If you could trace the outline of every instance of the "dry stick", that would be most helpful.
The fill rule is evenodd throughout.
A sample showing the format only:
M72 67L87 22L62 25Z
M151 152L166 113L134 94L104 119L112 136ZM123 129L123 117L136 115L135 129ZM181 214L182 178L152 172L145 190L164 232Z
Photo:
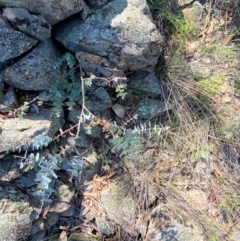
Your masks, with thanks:
M84 84L84 80L82 76L82 69L80 64L79 62L80 76L82 91L82 107L81 112L79 118L79 120L77 126L77 132L75 136L75 140L78 136L80 131L81 122L83 114L85 107L85 93Z

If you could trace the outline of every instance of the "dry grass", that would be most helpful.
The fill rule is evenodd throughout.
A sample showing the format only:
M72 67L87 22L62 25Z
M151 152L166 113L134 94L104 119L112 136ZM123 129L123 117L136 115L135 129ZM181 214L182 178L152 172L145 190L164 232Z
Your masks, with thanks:
M239 64L239 54L238 31L232 27L238 22L236 15L240 16L239 12L239 1L223 1L219 0L210 6L211 10L217 9L222 11L218 26L211 30L212 22L216 23L214 16L210 16L209 21L205 26L204 33L196 40L196 36L191 37L191 28L182 26L184 33L178 31L174 32L175 26L169 31L168 40L165 50L165 65L160 71L160 76L164 75L163 88L165 92L164 100L172 106L172 110L168 114L167 122L171 124L172 128L165 136L164 140L160 143L161 155L161 167L159 167L161 179L161 185L160 189L165 195L166 199L181 211L182 217L187 216L204 231L209 240L228 240L237 223L240 210L240 194L239 190L240 182L239 176L240 170L239 158L240 144L240 100L239 96L240 90L239 77L240 73ZM209 207L208 211L202 213L190 206L186 191L190 189L199 189L205 192ZM197 76L192 70L189 63L194 60L200 67L204 65L212 69L208 76ZM199 173L196 167L201 163L205 163L208 168L209 173ZM189 51L188 46L197 41L200 41L193 52ZM166 21L176 19L173 12L168 12ZM162 154L164 149L168 153L164 158ZM183 39L183 34L189 38ZM172 11L168 7L165 11ZM226 149L230 150L227 154Z

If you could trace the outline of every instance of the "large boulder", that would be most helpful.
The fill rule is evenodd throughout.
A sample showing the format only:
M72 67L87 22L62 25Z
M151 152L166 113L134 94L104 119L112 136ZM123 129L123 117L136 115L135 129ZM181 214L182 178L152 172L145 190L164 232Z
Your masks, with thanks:
M6 68L3 74L3 80L8 84L14 87L25 90L47 90L52 82L58 80L62 78L62 76L59 70L53 68L56 62L60 56L60 54L50 39L47 40L47 41L39 43L39 45L24 57L8 68Z
M31 198L27 195L19 190L14 183L15 179L21 177L22 174L19 169L19 161L13 156L9 155L3 159L0 159L0 217L0 227L1 225L0 233L1 241L7 241L26 240L30 233L31 228L32 224L32 215L30 215L34 213L34 208L31 204Z
M34 0L36 1L28 0L13 0L15 1L9 0L0 0L0 7L9 7L24 8L28 10L29 12L33 12L39 14L40 14L52 25L53 25L62 20L76 13L81 12L83 17L87 15L90 12L84 1L85 0L60 0L62 1L56 0Z
M38 41L34 39L29 37L22 33L13 29L6 24L5 24L4 20L0 18L0 66L0 70L13 59L19 56L25 52L29 50L35 45L36 45Z
M11 23L14 28L21 31L27 35L41 41L45 41L47 39L51 36L51 27L47 21L40 15L38 15L30 14L26 9L20 8L6 8L3 13L3 16Z
M52 109L44 109L37 113L30 113L23 119L17 118L7 119L0 123L0 158L8 152L16 152L20 147L23 151L26 141L30 144L33 142L33 138L40 134L49 136L49 137L53 138L55 134L62 126L64 122L63 115L57 117Z
M79 17L76 16L63 23L57 27L54 34L57 40L64 44L64 46L73 52L77 52L81 51L101 56L106 57L120 69L125 70L143 70L152 71L157 63L162 47L162 37L154 24L152 23L151 14L148 6L144 0L114 0L98 10L84 21Z

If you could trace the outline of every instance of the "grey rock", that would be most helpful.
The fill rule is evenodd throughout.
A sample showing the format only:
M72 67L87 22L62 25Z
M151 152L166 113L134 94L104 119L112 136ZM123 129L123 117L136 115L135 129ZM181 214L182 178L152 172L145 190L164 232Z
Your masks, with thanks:
M192 5L182 10L183 15L186 20L191 24L194 26L192 33L196 35L201 34L205 27L206 22L208 17L204 9L204 6L198 1L194 1Z
M47 135L52 138L53 138L55 134L62 126L64 124L63 115L60 115L60 117L57 117L52 109L42 109L39 114L35 113L29 113L24 119L14 118L10 119L6 119L3 123L0 123L0 127L2 131L0 134L1 143L0 141L0 155L9 152L15 152L21 147L22 151L26 140L30 145L32 142L34 137L40 134Z
M103 87L100 87L95 90L94 90L93 94L88 96L88 99L85 100L85 105L88 110L94 114L98 116L100 112L112 106L112 102L111 98L108 93Z
M110 236L114 234L115 233L114 226L108 221L107 221L106 217L99 217L99 216L95 218L95 220L98 230L100 231L102 235L106 236Z
M186 199L192 207L196 209L196 210L201 212L205 212L207 211L209 207L208 200L206 195L202 190L192 189L193 190L186 191Z
M42 230L38 232L32 236L27 239L27 241L43 241L45 236L46 236L46 230Z
M32 38L31 38L20 32L8 27L0 25L0 70L8 63L13 59L19 56L29 50L35 45L36 45L38 41Z
M76 147L87 148L90 146L90 142L91 143L89 138L84 131L81 130L78 137L75 140L75 145Z
M37 13L42 15L51 25L53 25L57 23L74 14L78 13L82 11L82 16L83 18L87 16L90 12L89 8L87 6L84 2L83 0L64 0L60 1L56 0L37 0L33 1L29 0L24 1L20 0L0 0L0 7L7 7L24 8L31 12Z
M101 192L101 198L102 204L107 213L113 220L115 222L121 226L125 231L132 235L136 235L136 229L134 228L134 223L132 223L133 225L129 225L129 222L126 222L126 220L131 220L134 216L136 205L135 201L131 195L128 195L130 191L132 184L130 179L125 176L123 177L125 178L117 178L114 183L112 182L111 184L111 188L106 189Z
M60 55L58 51L50 39L46 41L41 43L34 49L24 57L8 68L4 71L3 76L3 80L8 84L17 88L27 90L45 90L49 88L51 82L61 79L62 76L59 70L54 69L54 65L59 57Z
M43 16L39 15L30 14L26 9L20 8L5 8L3 15L12 25L14 28L19 30L29 36L36 39L41 41L45 41L47 39L51 36L51 27L49 23L45 20Z
M85 103L85 105L89 111L90 111L97 116L99 116L100 111L102 111L106 109L111 106L111 105L107 103L101 102L98 100L87 100Z
M192 0L171 0L177 7L181 7L190 3L194 1Z
M137 110L136 110L135 114L137 114L139 118L144 119L148 119L154 116L158 116L162 113L169 109L169 107L163 102L158 100L150 99L145 99L143 100L142 100Z
M102 6L111 1L112 0L87 0L85 1L91 5L91 6L98 7Z
M31 235L34 235L39 232L43 230L44 230L45 226L43 218L39 218L38 220L34 221L31 229Z
M93 177L95 174L100 172L102 164L102 160L101 160L96 152L91 148L90 150L90 147L88 151L86 154L87 158L87 162L84 166L84 168L82 172L81 181L82 182L84 183L84 181L90 181L94 178ZM79 185L75 187L77 188L78 191L84 187Z
M58 221L59 219L59 215L55 213L49 213L46 215L46 219L49 225L51 226L55 225Z
M0 17L0 27L7 27L11 28L11 26L7 21L1 14Z
M114 0L98 10L84 21L76 17L70 19L56 29L55 34L56 39L65 45L65 47L73 52L77 52L81 51L97 55L108 58L118 68L124 70L145 70L149 71L153 70L159 58L162 47L162 38L156 27L151 20L151 14L147 4L144 0Z
M71 204L68 209L59 214L61 217L73 217L75 214L75 206L72 204Z
M93 93L94 96L96 97L102 102L106 104L106 108L104 109L106 109L112 106L112 102L111 98L108 93L103 87L100 87L96 89Z
M62 182L58 180L56 180L55 190L56 190L55 196L56 194L58 198L57 201L53 202L51 205L49 212L52 212L57 213L60 215L67 215L68 210L69 211L71 211L68 213L72 213L72 204L71 202L74 196L74 191L70 190L68 186ZM66 213L64 213L65 211Z
M187 64L189 65L189 66L192 73L194 77L199 79L203 78L207 78L211 77L215 70L214 71L214 66L211 66L211 62L207 63L199 63L201 62L197 60L193 60Z
M64 212L71 208L71 204L61 201L55 201L51 206L50 210L48 211L52 212L57 213L60 215Z
M36 178L36 172L32 170L29 171L25 174L27 175L25 175L20 178L20 182L21 186L25 187L29 187L28 188L31 186L32 186L36 184L35 180Z
M22 174L19 168L19 160L12 155L8 155L0 159L0 181L4 183L4 182L6 183L12 181L17 178L21 177Z
M56 195L58 196L58 200L61 201L68 203L70 203L74 196L74 190L69 189L69 187L65 184L62 182L58 180L57 179L55 187L56 191Z
M194 241L201 241L205 240L204 234L200 231L198 227L194 225L189 226L185 226L181 223L179 223L176 219L176 215L172 209L171 204L160 204L151 211L150 217L150 221L148 225L147 233L145 239L147 241L155 241L159 240L168 241L187 241L185 240ZM168 225L164 225L165 222Z
M71 123L77 124L79 122L79 118L81 111L79 108L74 107L70 109L68 115L68 121L73 122Z
M152 73L140 72L135 74L129 79L129 83L128 87L131 88L132 88L136 91L139 91L140 93L144 93L144 96L153 97L160 97L161 93L162 95L161 87L159 83L159 80L155 74L156 73Z
M86 133L88 136L95 138L100 137L102 132L102 128L99 126L93 126L95 127L91 127L90 129L87 127L83 127L83 129Z
M122 83L124 80L126 83L126 77L124 71L117 69L107 58L84 52L81 51L76 53L76 57L78 60L80 64L82 69L87 76L93 75L94 73L95 77L92 83L98 86L110 86L114 87L118 84ZM100 77L102 78L97 78Z
M0 91L4 89L4 83L2 79L1 72L0 74ZM1 96L2 96L0 92L0 98L1 100Z
M18 107L18 103L17 98L15 92L13 88L10 88L4 96L4 97L1 101L1 97L0 100L0 112L7 112L12 111L16 108ZM1 96L1 92L0 94Z
M28 196L22 193L20 194L13 186L9 185L2 186L2 190L0 193L0 215L1 213L0 224L1 227L0 232L0 236L2 241L7 241L26 240L30 233L32 223L30 219L31 212L33 211L33 207L30 206Z

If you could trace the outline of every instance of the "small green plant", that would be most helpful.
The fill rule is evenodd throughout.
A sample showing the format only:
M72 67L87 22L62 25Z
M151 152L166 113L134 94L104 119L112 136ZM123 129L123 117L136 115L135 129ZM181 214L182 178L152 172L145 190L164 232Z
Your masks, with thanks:
M214 148L214 144L212 143L208 143L204 144L197 149L192 152L191 159L194 163L195 162L200 158L202 158L207 160L209 157L210 153L213 149Z
M209 239L208 241L218 241L219 239L218 235L212 235Z
M60 70L64 79L53 81L48 92L43 93L40 97L41 100L46 101L52 101L53 103L54 109L58 116L62 109L63 106L67 106L70 110L76 103L78 103L81 101L82 97L81 83L75 79L75 69L78 68L75 58L72 54L68 53L65 53L56 63L55 68Z
M127 90L127 88L126 84L120 84L116 87L115 92L117 93L117 97L122 99L123 101L125 97L126 97L127 93L126 88Z
M15 109L15 110L14 112L17 117L21 119L26 115L29 108L29 103L25 101L19 108Z
M143 146L141 139L138 133L136 132L130 131L126 131L123 136L115 138L111 140L110 139L110 143L113 147L111 148L112 152L116 152L115 151L119 153L121 157L123 156L127 156L131 154L136 154Z
M31 145L27 142L25 144L25 155L22 157L17 155L16 157L21 159L19 164L21 170L27 165L36 172L36 177L34 186L32 186L33 195L37 197L41 201L40 212L41 213L43 206L44 202L51 203L53 200L49 197L56 191L52 187L52 180L57 179L57 175L55 171L60 169L60 165L63 160L62 158L51 155L50 154L46 157L40 157L39 151L35 154L31 152L28 156L28 149L31 147L33 151L36 149L38 150L48 146L51 143L52 139L48 136L43 135L39 135L34 138ZM73 177L76 178L81 178L81 172L83 168L83 162L81 158L75 155L68 163L69 167L67 170L71 175L70 181Z

